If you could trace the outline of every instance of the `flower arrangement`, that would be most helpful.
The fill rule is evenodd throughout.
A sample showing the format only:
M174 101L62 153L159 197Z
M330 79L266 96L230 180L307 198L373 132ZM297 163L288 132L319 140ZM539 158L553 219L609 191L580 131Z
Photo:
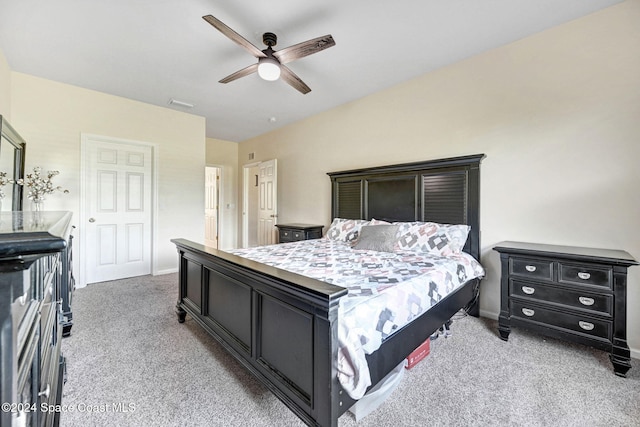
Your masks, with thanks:
M16 184L24 186L29 189L27 196L30 199L35 203L42 203L45 199L45 195L50 194L56 191L61 191L66 194L70 192L60 186L54 186L52 182L53 177L59 174L59 171L48 171L46 175L42 175L42 167L35 166L33 172L26 175L24 179L19 179L15 181Z
M8 180L6 172L4 172L0 171L0 200L4 198L5 197L5 193L3 192L2 187L10 182L9 178Z

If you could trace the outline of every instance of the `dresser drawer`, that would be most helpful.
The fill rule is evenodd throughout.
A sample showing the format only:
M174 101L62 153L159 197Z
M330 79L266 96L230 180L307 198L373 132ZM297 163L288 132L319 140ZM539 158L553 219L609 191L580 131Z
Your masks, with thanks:
M577 264L559 262L559 282L564 283L600 286L612 289L612 272L611 268Z
M585 292L581 292L577 290L570 290L551 285L546 285L538 283L526 282L515 280L510 280L510 294L515 297L563 306L563 307L576 309L593 312L593 313L608 316L613 316L613 296L608 294L602 294Z
M583 316L542 307L535 304L528 304L514 299L511 303L511 316L523 320L545 325L553 328L572 331L596 338L600 338L606 340L611 340L612 334L612 322L593 318L589 316Z
M510 274L519 276L532 278L534 279L553 280L553 262L545 260L533 259L517 257L510 257L509 262Z

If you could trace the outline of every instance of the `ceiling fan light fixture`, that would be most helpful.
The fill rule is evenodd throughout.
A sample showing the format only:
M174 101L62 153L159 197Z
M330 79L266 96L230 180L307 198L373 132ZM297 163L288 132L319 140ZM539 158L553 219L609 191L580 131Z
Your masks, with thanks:
M269 81L275 81L280 77L281 71L279 62L273 58L269 57L265 57L263 58L259 58L258 71L259 76L263 79Z

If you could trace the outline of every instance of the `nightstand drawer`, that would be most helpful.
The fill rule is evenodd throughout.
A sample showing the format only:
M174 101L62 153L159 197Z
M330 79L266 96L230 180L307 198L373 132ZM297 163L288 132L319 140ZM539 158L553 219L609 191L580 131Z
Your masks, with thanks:
M296 240L302 240L300 239L294 239L293 236L294 232L292 230L288 229L280 229L279 232L279 242L283 243L284 242L290 242Z
M529 304L514 300L512 301L511 316L523 320L534 322L558 329L568 330L597 338L601 338L605 340L610 340L612 335L612 322L593 318L589 316L582 316L541 307L534 304Z
M575 284L601 286L609 288L612 288L612 272L611 268L603 267L597 267L586 265L563 263L559 263L559 282Z
M568 308L572 308L591 312L609 317L613 315L613 295L582 292L575 290L570 290L551 285L545 285L538 283L534 283L512 280L510 284L510 295L519 298L538 301L544 303L557 305Z
M295 224L277 224L276 226L279 230L279 242L283 243L315 239L322 237L322 233L323 225Z
M553 280L553 262L544 260L532 259L516 257L513 257L509 259L510 274L537 279L549 280L549 281Z

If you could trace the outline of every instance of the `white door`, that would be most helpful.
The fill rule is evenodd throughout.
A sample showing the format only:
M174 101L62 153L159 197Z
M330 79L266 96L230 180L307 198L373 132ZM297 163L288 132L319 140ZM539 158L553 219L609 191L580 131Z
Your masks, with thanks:
M218 249L219 234L218 230L219 214L219 193L220 169L216 167L205 167L205 245Z
M83 217L87 219L83 227L86 234L84 251L86 278L85 283L91 283L150 274L151 270L152 176L152 146L118 142L100 137L89 137L85 146L85 199L83 204L85 211Z
M277 160L274 159L260 163L259 168L259 202L258 225L258 245L267 245L277 243L277 230L275 226L277 218Z

